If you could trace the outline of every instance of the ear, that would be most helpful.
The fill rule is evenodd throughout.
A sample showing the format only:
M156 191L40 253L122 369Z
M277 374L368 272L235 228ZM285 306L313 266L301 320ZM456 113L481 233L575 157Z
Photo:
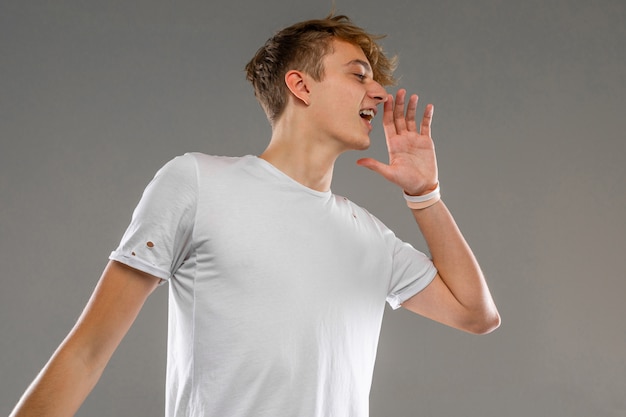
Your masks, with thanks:
M289 70L285 75L285 82L288 88L292 94L304 104L308 106L310 102L310 92L308 86L308 80L307 76L303 72L296 70Z

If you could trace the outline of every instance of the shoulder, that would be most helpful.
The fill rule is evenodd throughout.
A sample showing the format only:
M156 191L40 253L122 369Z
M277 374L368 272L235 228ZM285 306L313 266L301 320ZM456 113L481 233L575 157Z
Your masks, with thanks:
M164 164L156 173L155 177L169 177L186 178L195 177L201 171L205 173L208 171L217 170L224 167L232 165L243 158L239 157L232 157L211 155L197 152L189 152L184 154L176 156Z
M170 163L174 162L183 165L194 168L199 173L206 175L231 167L249 159L249 156L238 157L213 155L197 152L190 152L173 159Z

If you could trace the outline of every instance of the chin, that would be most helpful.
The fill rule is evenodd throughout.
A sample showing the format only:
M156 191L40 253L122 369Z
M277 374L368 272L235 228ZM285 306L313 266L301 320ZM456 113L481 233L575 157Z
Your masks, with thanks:
M355 145L355 149L358 150L366 150L370 148L371 142L368 136L368 138L366 141L362 142L357 142Z
M365 135L360 137L355 137L348 143L350 144L352 149L357 150L367 150L370 146L371 145L371 141L369 135Z
M353 150L361 151L362 150L366 150L370 148L371 141L368 135L364 137L354 137L350 138L344 137L341 141L341 146L344 151Z

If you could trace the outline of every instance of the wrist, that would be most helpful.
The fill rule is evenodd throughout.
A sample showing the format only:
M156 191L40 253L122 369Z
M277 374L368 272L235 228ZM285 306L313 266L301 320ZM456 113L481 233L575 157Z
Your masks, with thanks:
M409 208L419 210L424 209L433 205L441 199L441 195L439 183L437 183L435 189L426 194L417 196L410 195L405 192L403 194Z

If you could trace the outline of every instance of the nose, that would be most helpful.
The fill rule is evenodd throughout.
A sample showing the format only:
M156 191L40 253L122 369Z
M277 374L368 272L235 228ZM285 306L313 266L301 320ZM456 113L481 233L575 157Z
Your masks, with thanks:
M377 104L384 103L387 99L388 95L385 89L381 84L376 81L372 80L368 93L369 96L377 101Z

